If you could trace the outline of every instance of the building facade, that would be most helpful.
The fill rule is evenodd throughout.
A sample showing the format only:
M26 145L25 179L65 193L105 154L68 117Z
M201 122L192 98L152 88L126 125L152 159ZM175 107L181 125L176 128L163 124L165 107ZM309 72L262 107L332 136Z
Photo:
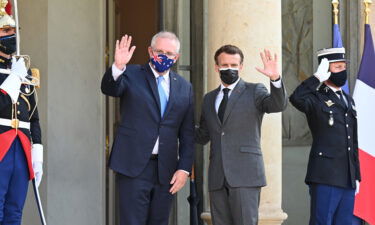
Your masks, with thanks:
M280 55L280 66L289 94L304 79L312 74L318 64L314 56L317 49L330 46L332 33L331 1L287 0L283 1L267 0L140 0L136 1L128 0L37 0L19 2L21 33L21 53L30 55L33 66L41 70L41 87L39 93L39 106L45 151L44 178L41 185L41 194L49 223L57 225L73 224L86 225L117 225L117 195L115 174L106 168L106 164L118 118L118 100L104 96L100 90L100 82L105 69L112 64L115 39L126 33L132 35L137 49L131 63L145 63L147 59L146 49L153 34L160 30L174 31L181 39L181 57L174 69L193 83L195 93L197 118L199 118L202 96L219 85L219 76L214 71L213 53L223 44L232 44L239 46L245 54L244 70L241 76L247 81L269 83L267 79L255 70L255 66L261 66L259 52L266 48ZM300 218L294 210L301 209L308 214L308 202L293 198L289 180L298 183L298 192L305 194L303 179L297 180L293 175L294 170L304 170L304 156L292 161L297 167L291 167L282 163L291 161L290 154L297 148L289 148L283 153L283 146L305 146L311 144L308 129L303 116L289 106L285 113L265 115L262 130L262 147L265 159L268 185L262 191L260 210L261 224L295 224L301 224ZM363 36L362 9L359 1L340 0L340 21L344 44L347 48L350 61L350 87L353 88L361 53ZM209 212L207 189L208 149L196 145L196 161L195 166L197 186L201 199L199 207L201 212ZM190 187L186 187L177 195L171 215L171 225L189 225L189 206L186 200ZM25 211L23 224L38 224L37 210L30 191ZM288 213L293 220L285 220Z

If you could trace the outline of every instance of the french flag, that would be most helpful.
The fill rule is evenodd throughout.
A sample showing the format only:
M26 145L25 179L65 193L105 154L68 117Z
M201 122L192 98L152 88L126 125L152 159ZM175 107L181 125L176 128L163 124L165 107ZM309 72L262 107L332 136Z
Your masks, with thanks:
M370 224L375 224L375 137L374 133L375 125L375 121L374 117L375 113L375 54L370 25L365 23L365 39L363 55L353 95L356 104L358 127L358 141L361 176L361 180L359 192L356 196L354 214Z

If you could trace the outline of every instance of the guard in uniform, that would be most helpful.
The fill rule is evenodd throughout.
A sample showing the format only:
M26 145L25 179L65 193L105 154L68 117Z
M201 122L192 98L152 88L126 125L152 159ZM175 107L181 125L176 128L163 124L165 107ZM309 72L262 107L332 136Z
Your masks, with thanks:
M311 200L310 219L310 225L351 225L353 213L355 190L359 186L360 174L358 155L357 130L357 115L353 98L342 91L341 87L345 84L347 77L346 71L345 52L345 48L331 48L318 51L318 56L319 66L316 73L301 83L290 97L290 101L292 105L305 114L313 137L313 141L310 153L305 183L309 186Z
M27 193L29 179L35 179L37 185L39 185L42 177L43 147L41 144L41 133L38 114L35 87L32 81L31 74L26 67L24 58L17 59L11 55L16 51L16 35L15 22L12 17L10 7L6 0L0 0L0 225L17 225L21 224L22 212Z

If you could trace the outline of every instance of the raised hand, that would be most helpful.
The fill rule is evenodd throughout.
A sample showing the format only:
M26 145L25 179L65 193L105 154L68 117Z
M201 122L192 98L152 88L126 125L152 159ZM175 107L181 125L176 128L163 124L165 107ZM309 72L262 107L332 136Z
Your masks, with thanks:
M314 76L318 78L320 82L324 82L324 81L328 80L331 74L331 72L329 72L329 62L327 58L323 58L320 63L317 70L314 74Z
M277 56L275 53L273 58L270 52L270 51L265 49L264 52L265 53L261 52L260 55L263 62L264 68L262 69L258 67L256 67L257 71L258 71L263 74L270 78L272 80L277 80L280 76L280 74L278 70L277 60Z
M28 75L26 66L24 60L24 58L22 57L17 60L16 57L13 56L12 59L12 63L11 72L12 74L16 74L20 79L22 81L24 80L27 75Z
M118 69L123 70L123 69L130 60L131 59L133 54L136 47L137 46L133 46L130 48L132 37L127 35L126 35L121 38L121 41L117 40L116 42L115 57L115 65Z

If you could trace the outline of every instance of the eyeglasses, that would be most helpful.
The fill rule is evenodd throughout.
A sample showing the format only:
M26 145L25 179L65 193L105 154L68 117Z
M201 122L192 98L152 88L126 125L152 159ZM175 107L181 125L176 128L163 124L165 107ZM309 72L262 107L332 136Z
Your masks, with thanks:
M172 59L176 57L178 54L176 53L169 52L165 52L162 50L156 49L152 49L152 51L158 55L163 54L167 56L167 57Z

